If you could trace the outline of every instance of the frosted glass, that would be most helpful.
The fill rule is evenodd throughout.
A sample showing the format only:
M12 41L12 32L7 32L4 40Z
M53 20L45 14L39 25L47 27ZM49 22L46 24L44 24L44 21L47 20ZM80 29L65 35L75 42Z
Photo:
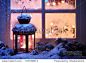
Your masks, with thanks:
M76 38L76 14L74 13L46 13L45 18L46 18L45 21L45 29L46 27L45 32L45 37L48 38L59 38L57 37L66 38Z
M25 6L27 9L41 9L41 8L42 4L41 6L42 2L41 0L11 0L11 9L21 9Z

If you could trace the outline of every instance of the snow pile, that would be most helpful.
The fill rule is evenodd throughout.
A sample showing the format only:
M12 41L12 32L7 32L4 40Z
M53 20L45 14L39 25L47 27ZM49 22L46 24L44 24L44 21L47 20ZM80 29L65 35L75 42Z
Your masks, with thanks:
M6 52L4 50L0 49L0 56L4 56L4 52Z
M38 53L38 51L36 50L34 50L30 53L33 55L37 55Z
M47 56L51 56L60 54L60 50L61 52L63 48L62 49L63 45L61 42L60 44L58 44L55 48L48 52Z
M33 24L29 23L30 24L17 24L13 27L12 31L17 32L25 32L23 33L28 32L35 32L37 30L35 26Z
M6 56L11 55L11 56L15 54L13 49L11 48L6 48L4 53L5 55Z
M0 49L5 46L3 42L1 40L0 43Z
M26 13L21 13L23 14L18 15L17 19L31 19L31 15L30 15Z
M13 56L10 56L14 54L14 51L10 48L5 48L5 50L1 50L0 48L0 56L1 54L0 59L86 59L86 55L85 57L86 53L86 49L85 46L86 48L85 44L77 42L77 41L72 42L74 43L68 42L67 40L63 40L61 41L63 42L58 42L62 40L59 39L57 40L55 41L57 41L56 44L58 43L58 45L54 48L52 50L48 51L46 49L41 53L38 52L40 51L34 50L30 53L29 51L29 53L25 53L19 52L20 53ZM45 47L45 45L48 45L49 48L50 44L46 43L44 44L40 42L39 42L37 43L40 49L42 49L41 45L42 46ZM80 51L82 51L82 54L85 56L79 56L78 54L80 53L81 55ZM73 51L77 51L77 53L75 52Z
M4 44L1 40L0 43L0 56L6 56L10 55L11 56L15 54L13 49L9 48L8 49L6 45L6 48Z
M46 43L45 48L51 49L50 50L54 48L55 47L51 44L47 44Z
M34 48L41 51L45 51L46 49L44 45L42 46L37 46Z
M35 49L43 51L46 51L48 48L50 50L54 48L55 47L51 44L50 44L47 42L44 44L40 42L38 42L36 47L35 48Z

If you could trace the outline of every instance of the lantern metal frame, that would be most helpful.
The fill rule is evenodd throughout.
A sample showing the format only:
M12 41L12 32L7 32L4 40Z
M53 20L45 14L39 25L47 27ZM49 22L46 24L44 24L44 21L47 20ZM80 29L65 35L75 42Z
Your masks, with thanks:
M22 33L17 33L13 31L13 50L14 48L14 37L15 39L15 53L17 53L17 37L18 39L17 35L25 35L26 37L26 53L28 53L28 44L29 38L28 40L28 35L30 35L34 34L34 50L35 48L35 32L30 32L32 33L28 32L30 33L24 33L20 34ZM15 34L15 38L14 36Z

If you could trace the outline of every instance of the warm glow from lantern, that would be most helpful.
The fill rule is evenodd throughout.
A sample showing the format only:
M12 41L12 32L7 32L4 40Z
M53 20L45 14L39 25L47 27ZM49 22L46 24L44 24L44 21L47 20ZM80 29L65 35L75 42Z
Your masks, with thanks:
M53 3L54 7L56 4L54 1Z
M15 35L14 36L15 38Z
M24 45L20 48L26 48L26 45L22 43L20 43ZM29 49L30 48L32 44L31 43L30 41L28 45L29 45Z
M18 42L20 42L19 39Z
M23 46L20 48L26 48L26 45L24 43Z
M75 25L73 25L72 28L75 28Z
M50 4L48 1L47 5L49 6Z
M20 39L20 37L17 38Z
M28 45L29 45L30 47L31 43L30 41Z
M22 42L21 44L23 44Z
M61 3L65 3L65 1L61 1Z
M32 38L34 38L34 35L32 35Z
M22 38L25 39L25 36Z

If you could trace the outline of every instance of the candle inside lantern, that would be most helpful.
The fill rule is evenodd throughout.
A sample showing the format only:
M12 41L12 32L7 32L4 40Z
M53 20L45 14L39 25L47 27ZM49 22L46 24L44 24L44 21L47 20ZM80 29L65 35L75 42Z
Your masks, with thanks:
M23 35L20 35L20 47L24 46L23 45Z

